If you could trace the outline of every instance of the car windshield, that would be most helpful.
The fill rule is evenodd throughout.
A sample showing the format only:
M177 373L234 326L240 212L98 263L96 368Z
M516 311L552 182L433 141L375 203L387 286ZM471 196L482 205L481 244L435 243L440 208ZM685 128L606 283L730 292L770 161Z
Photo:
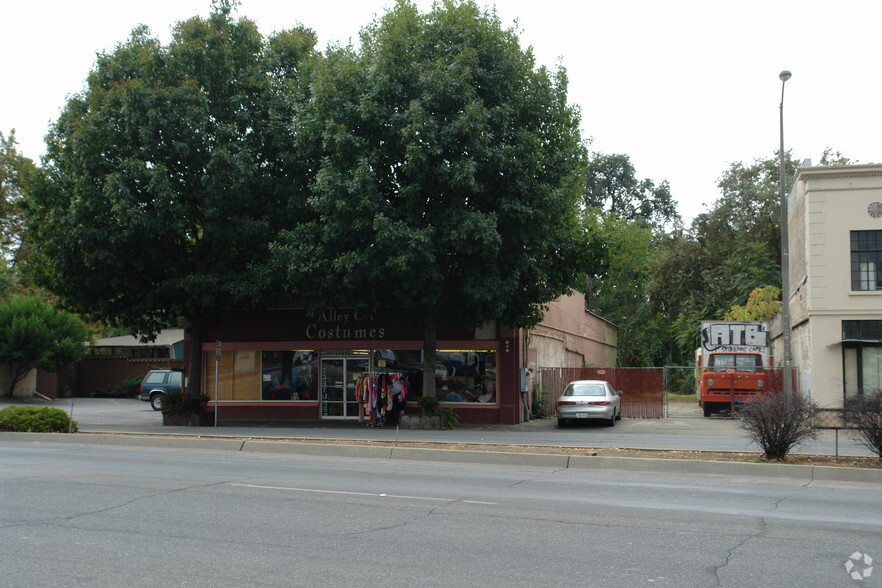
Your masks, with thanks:
M582 384L576 385L570 384L564 393L565 396L605 396L605 386L598 384Z
M748 354L713 354L710 358L710 367L725 368L736 368L740 371L760 371L762 368L762 360L760 355Z

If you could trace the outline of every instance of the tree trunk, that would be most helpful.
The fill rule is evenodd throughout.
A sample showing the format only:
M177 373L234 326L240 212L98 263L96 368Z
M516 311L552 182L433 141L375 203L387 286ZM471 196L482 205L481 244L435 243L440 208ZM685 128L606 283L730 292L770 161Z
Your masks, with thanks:
M198 396L201 392L202 377L201 379L203 353L202 351L203 335L203 321L201 316L196 315L188 318L190 332L189 353L187 375L187 393Z
M436 350L437 345L436 322L436 317L433 315L426 317L425 322L423 353L423 387L422 396L436 398L435 376Z
M8 363L9 375L9 386L4 392L3 396L11 398L14 396L14 391L16 384L24 379L33 367L28 364L22 364Z

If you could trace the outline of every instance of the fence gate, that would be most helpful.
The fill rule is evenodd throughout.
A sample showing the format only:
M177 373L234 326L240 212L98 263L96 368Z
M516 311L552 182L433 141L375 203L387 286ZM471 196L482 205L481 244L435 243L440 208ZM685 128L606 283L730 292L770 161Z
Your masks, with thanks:
M554 417L556 413L556 401L569 381L593 379L608 381L614 389L622 391L622 416L628 418L662 418L664 414L664 377L662 368L539 368L539 384L534 393L543 413Z

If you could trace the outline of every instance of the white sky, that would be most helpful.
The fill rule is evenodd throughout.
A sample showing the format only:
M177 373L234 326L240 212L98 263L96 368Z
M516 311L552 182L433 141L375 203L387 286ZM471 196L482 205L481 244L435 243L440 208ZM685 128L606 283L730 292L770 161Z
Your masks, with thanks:
M683 217L692 218L718 197L717 180L732 162L771 157L779 142L780 70L793 71L785 93L785 146L799 159L811 158L815 165L828 145L861 163L882 162L882 69L879 65L879 22L882 6L877 0L842 0L835 3L812 0L743 0L739 2L668 0L496 0L496 9L506 27L519 20L522 44L533 46L538 63L553 66L560 62L568 69L571 101L581 106L584 137L593 139L592 151L629 154L639 179L668 180ZM0 80L0 132L15 129L21 153L36 160L44 153L43 136L70 94L80 92L98 51L110 50L142 22L166 43L173 23L210 12L211 0L25 0L5 3L0 13ZM301 22L318 32L320 49L333 41L357 41L358 30L391 5L391 0L243 0L238 14L254 20L265 35ZM424 11L432 2L418 0Z

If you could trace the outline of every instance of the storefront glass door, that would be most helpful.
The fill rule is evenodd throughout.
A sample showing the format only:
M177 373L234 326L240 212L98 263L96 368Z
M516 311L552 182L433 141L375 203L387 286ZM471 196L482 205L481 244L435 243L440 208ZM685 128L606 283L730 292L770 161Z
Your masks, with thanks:
M323 419L348 418L358 418L358 407L355 397L356 382L361 374L369 370L369 360L365 358L335 358L321 360L321 415Z

